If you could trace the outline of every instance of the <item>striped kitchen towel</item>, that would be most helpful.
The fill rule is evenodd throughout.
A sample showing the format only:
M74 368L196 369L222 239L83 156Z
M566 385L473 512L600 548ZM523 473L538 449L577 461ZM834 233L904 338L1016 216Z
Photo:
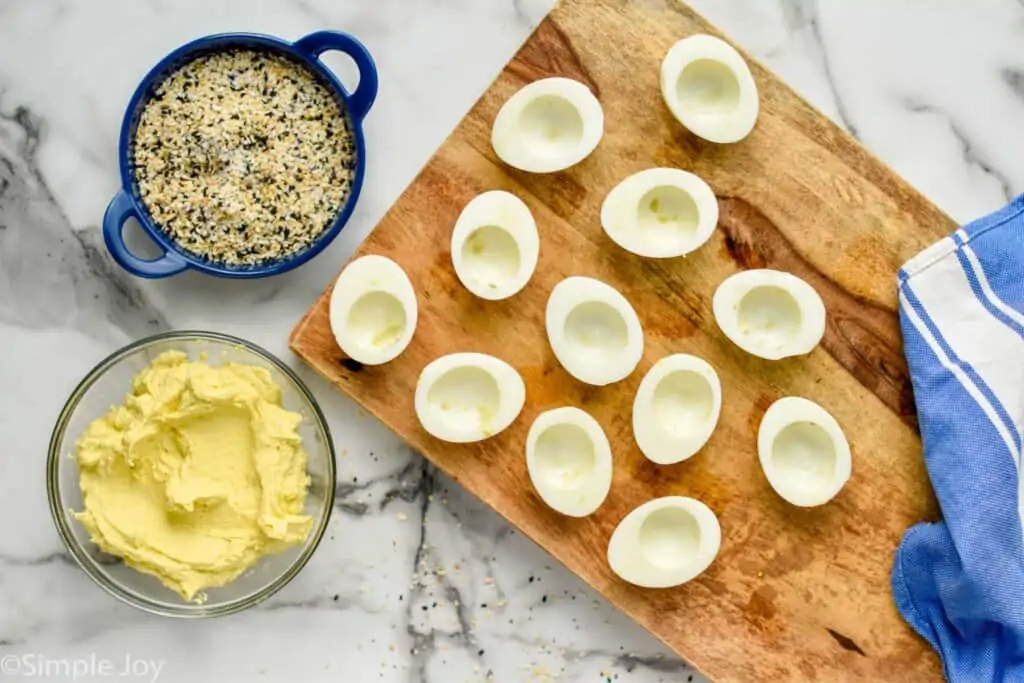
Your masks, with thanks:
M895 559L891 583L897 606L906 621L940 653L948 680L956 682L1024 682L1024 540L1022 534L1021 456L1024 421L1024 194L1000 211L970 224L911 259L899 274L900 319L917 407L927 469L945 521L914 526L905 534Z

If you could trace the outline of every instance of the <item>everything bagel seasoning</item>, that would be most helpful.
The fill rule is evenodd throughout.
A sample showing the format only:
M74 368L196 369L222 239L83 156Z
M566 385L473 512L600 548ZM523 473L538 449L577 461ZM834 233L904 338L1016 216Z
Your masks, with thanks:
M142 199L157 226L186 251L207 261L237 267L260 266L289 257L307 248L330 226L350 193L356 162L356 150L350 123L329 90L307 68L280 55L250 50L232 50L199 57L176 70L162 82L146 104L140 116L131 148L135 178Z

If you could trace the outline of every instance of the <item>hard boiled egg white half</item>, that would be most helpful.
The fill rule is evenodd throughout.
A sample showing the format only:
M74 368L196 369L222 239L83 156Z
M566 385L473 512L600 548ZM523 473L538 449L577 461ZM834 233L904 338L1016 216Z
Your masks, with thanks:
M771 360L806 354L813 350L823 337L825 329L825 308L821 298L813 287L794 275L779 271L763 269L745 271L732 275L721 283L714 294L713 311L718 326L731 341L744 350L756 356Z
M696 35L680 40L670 49L662 63L661 76L661 87L664 100L675 118L694 134L711 142L722 143L736 142L746 137L755 125L759 110L757 86L745 61L736 49L720 39L707 35Z
M659 258L683 256L702 246L709 238L717 225L719 214L717 199L708 184L692 173L673 168L655 168L639 172L624 179L606 196L601 209L601 224L607 235L621 247L640 256Z
M677 354L662 359L653 366L641 382L635 397L633 409L633 430L638 446L648 459L659 464L673 464L689 458L702 448L713 432L720 416L722 398L720 381L714 369L703 359L691 355Z
M834 417L816 403L800 397L785 397L773 403L765 413L758 431L758 451L760 463L770 484L781 497L796 506L809 507L821 505L831 500L850 478L852 466L850 450L846 437Z
M673 587L690 581L708 568L718 553L721 542L721 529L716 516L705 504L692 498L671 496L652 500L636 508L621 521L613 533L608 546L608 560L612 571L625 581L642 587L653 588Z
M638 364L643 351L643 332L635 310L622 294L606 283L587 277L568 277L555 286L548 300L546 310L546 329L549 342L556 357L569 374L585 383L600 386L619 381L628 376Z
M536 173L545 173L563 170L578 163L593 152L603 135L604 119L601 105L587 86L575 80L559 77L554 77L536 81L522 88L506 101L496 116L492 131L492 146L502 161L520 170Z
M539 239L536 224L527 206L515 195L502 191L491 191L477 195L462 211L453 230L451 242L451 254L455 271L459 279L468 290L480 298L491 300L505 299L519 292L528 282L536 267L539 251Z
M382 364L395 358L408 346L417 325L418 307L412 283L402 268L391 259L377 255L367 255L353 261L347 265L337 279L330 299L329 314L331 329L342 351L352 359L367 365Z
M421 373L416 386L414 403L417 417L426 431L437 438L454 443L465 443L479 441L499 433L509 426L519 414L525 402L525 385L519 373L508 363L489 355L478 353L455 353L438 358L426 366Z
M534 421L527 436L526 455L529 476L537 492L547 505L558 512L573 517L582 517L593 513L604 501L610 489L612 478L612 458L610 444L599 423L587 413L575 407L563 407L541 413Z

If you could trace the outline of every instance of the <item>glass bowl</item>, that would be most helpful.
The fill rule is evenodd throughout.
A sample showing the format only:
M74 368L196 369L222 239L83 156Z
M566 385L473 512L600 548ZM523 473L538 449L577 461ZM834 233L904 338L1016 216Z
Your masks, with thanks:
M123 601L148 612L173 617L200 618L227 615L256 605L282 588L305 566L324 534L333 505L336 466L334 448L327 423L312 394L290 368L267 351L242 339L210 332L186 331L158 334L126 346L99 363L74 390L59 416L50 441L47 469L47 484L50 509L59 534L76 563L102 588ZM130 390L132 378L160 354L170 350L186 352L191 360L197 360L204 352L210 364L237 362L266 368L281 387L284 407L304 416L299 429L308 457L307 472L311 480L305 511L315 522L304 544L265 557L229 585L204 591L208 599L202 604L189 603L153 576L134 570L119 559L101 551L72 513L83 508L77 463L72 455L75 443L88 424L122 402Z

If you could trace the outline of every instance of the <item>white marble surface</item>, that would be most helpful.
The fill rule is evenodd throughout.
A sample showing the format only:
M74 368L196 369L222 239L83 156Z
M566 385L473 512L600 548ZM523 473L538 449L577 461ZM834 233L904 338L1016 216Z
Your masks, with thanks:
M127 340L166 328L207 327L244 336L287 357L286 336L293 324L546 11L552 0L301 0L279 1L0 0L0 388L0 657L29 654L50 659L96 656L162 662L159 680L501 681L687 681L692 672L536 548L303 368L329 417L341 451L339 499L329 535L306 570L267 605L236 617L189 624L150 617L114 602L65 559L46 507L43 467L50 428L70 388L97 360ZM258 283L221 282L194 275L144 283L120 272L107 257L96 225L118 184L115 149L123 107L138 78L164 53L199 34L253 29L292 38L321 27L345 29L364 39L379 63L382 88L366 128L371 157L365 190L349 228L330 250L297 273ZM1024 188L1024 3L1017 0L694 0L697 7L959 221L993 210Z

